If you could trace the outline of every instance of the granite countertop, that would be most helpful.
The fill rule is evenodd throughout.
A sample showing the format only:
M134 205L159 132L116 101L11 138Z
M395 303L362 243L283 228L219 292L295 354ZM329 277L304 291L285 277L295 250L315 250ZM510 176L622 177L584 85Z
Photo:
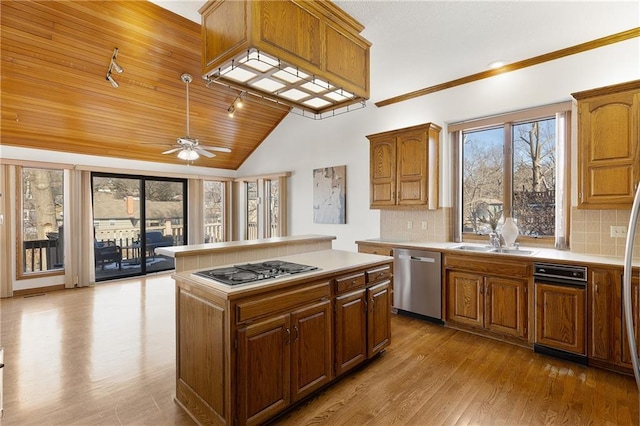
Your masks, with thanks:
M279 278L260 281L232 286L220 282L195 275L197 271L202 270L232 267L233 264L212 267L180 272L173 275L174 278L186 278L192 281L228 295L253 291L257 289L271 287L303 278L308 279L315 279L353 269L377 265L387 262L393 261L393 257L376 255L331 249L286 256L278 256L278 260L319 267L318 270L284 276ZM249 263L256 263L275 259L271 258L252 261Z
M467 252L463 250L458 250L452 247L463 245L476 246L478 247L487 246L487 244L476 243L434 242L418 242L387 239L378 239L357 240L356 243L369 244L375 244L400 248L433 250L455 254L467 253L481 256L502 257L508 258L529 259L533 261L548 262L555 262L585 264L593 264L609 266L623 266L624 262L624 258L611 256L593 255L572 252L568 250L562 250L546 248L519 246L520 250L526 250L534 252L526 255L474 252ZM633 266L640 266L640 261L633 261Z

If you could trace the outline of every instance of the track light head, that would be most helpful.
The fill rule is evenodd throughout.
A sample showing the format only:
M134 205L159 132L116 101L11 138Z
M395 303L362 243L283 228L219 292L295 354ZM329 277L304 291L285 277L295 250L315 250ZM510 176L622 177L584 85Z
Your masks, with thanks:
M119 74L123 73L124 70L112 59L111 65L113 70L114 70Z
M228 113L229 117L233 118L235 111L235 107L232 103L232 105L230 105L228 109Z
M115 81L111 75L111 73L109 72L106 77L106 80L108 80L114 88L118 88L119 84Z

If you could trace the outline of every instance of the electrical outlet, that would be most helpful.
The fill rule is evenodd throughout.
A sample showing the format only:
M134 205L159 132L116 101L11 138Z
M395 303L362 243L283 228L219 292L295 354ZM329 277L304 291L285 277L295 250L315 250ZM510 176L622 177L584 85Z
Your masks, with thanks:
M407 224L407 229L411 230L413 228L412 223L412 221L408 221Z
M626 238L627 236L627 226L622 225L624 226L610 226L610 236L613 238Z
M427 222L428 221L422 221L421 224L422 230L426 230L428 229Z

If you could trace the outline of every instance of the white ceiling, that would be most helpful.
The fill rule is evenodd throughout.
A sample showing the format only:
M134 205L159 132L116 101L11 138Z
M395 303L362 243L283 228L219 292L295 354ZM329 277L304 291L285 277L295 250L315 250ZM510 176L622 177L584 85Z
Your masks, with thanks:
M371 101L375 102L486 70L489 63L495 60L503 60L510 63L589 41L640 26L640 1L404 1L340 0L334 2L366 27L362 35L371 42ZM206 1L152 0L156 4L194 21L200 23L199 9Z

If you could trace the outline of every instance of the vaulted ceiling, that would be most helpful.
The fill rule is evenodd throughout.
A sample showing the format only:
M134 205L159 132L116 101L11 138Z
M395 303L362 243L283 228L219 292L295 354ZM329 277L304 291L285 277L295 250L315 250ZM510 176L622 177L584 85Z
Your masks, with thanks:
M118 158L184 164L175 154L160 154L175 145L177 137L186 136L186 87L180 77L184 73L192 74L193 82L189 84L190 110L190 135L204 145L231 148L231 153L217 153L215 158L200 157L193 165L235 170L287 115L286 111L250 101L231 119L226 111L239 92L214 84L207 88L201 76L200 26L152 3L136 1L110 1L100 2L80 1L4 2L0 2L2 31L1 144L113 157L116 167ZM117 63L125 72L112 74L119 86L115 89L106 79L107 69L116 46L118 50Z
M2 93L1 140L3 144L149 161L183 164L176 156L160 154L174 146L177 137L186 135L186 110L185 87L179 76L186 72L195 76L190 88L190 134L203 144L230 148L232 153L219 153L212 159L200 157L194 165L235 170L287 115L286 111L257 102L247 102L244 110L229 119L227 109L239 93L214 84L207 88L201 77L199 9L205 0L157 0L153 3L134 1L88 2L84 1L0 2L2 30ZM511 63L640 26L640 7L638 1L570 1L564 2L530 1L401 1L342 0L334 2L366 27L362 35L371 42L371 98L368 109L376 102L485 70L490 61L501 59ZM113 76L120 86L114 89L104 77L115 46L119 49L117 61L125 71Z

